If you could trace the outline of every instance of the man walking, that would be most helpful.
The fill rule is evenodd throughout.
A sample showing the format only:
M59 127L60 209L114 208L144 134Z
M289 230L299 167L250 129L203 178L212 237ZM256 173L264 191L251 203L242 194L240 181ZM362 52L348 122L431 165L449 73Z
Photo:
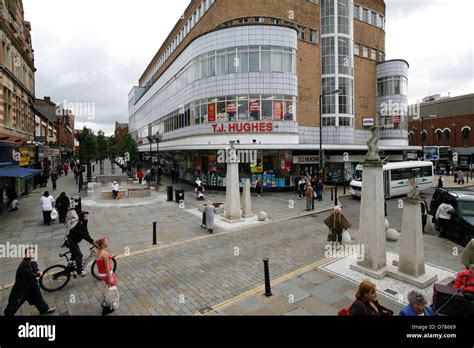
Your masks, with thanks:
M58 175L56 171L53 171L51 174L51 178L53 189L53 191L55 191L57 187L57 183L56 185L58 179Z
M26 300L31 305L35 305L41 315L47 315L52 313L56 310L55 306L50 308L43 298L38 283L38 279L42 274L38 268L37 262L32 261L35 257L35 248L28 248L25 252L25 257L18 268L16 273L15 282L9 297L8 304L4 311L4 316L14 316Z

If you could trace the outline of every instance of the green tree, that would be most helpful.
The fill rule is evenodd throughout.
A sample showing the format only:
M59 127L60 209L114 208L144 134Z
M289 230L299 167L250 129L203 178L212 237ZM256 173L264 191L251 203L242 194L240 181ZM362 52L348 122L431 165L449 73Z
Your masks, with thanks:
M120 156L124 156L127 151L130 155L130 162L133 163L137 163L139 159L139 155L138 148L136 141L134 140L130 134L127 134L123 136L122 141L120 147Z
M97 152L97 156L96 160L101 161L101 162L106 159L109 155L108 142L107 138L102 130L99 130L96 137L97 147L98 151Z
M81 138L80 151L80 160L82 164L88 164L95 160L96 160L98 152L97 141L96 137L91 129L84 127Z
M116 139L114 135L107 137L108 147L108 154L110 159L113 159L119 156L119 150L117 144Z

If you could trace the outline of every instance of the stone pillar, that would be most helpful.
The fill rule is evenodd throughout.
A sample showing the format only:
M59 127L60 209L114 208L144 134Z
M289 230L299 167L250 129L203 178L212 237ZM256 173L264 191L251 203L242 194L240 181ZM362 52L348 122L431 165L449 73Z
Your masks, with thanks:
M250 179L246 178L248 179L244 179L243 188L243 196L244 206L242 212L242 217L245 218L249 218L254 216L251 205L251 186Z
M233 142L231 142L231 149L229 152L229 159L227 162L227 179L226 193L225 210L224 217L229 221L241 221L240 194L240 188L238 164L237 158Z
M402 223L402 230L400 242L400 255L398 271L413 277L419 277L425 274L425 267L424 246L422 226L422 218L420 212L421 201L414 199L406 199L404 202L403 218Z
M353 265L352 268L377 278L381 278L386 275L386 261L387 263L386 250L385 217L384 210L384 186L383 163L378 161L372 161L363 163L363 171L362 194L361 200L359 229L361 233L361 241L364 246L364 253L363 258L357 265Z

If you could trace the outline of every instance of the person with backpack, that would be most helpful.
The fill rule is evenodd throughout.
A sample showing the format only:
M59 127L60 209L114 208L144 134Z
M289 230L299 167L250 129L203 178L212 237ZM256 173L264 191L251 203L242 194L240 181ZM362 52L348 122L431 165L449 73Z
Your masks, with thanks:
M65 192L62 192L55 202L55 208L57 209L59 216L59 223L65 223L66 221L66 216L70 206L70 200L68 196L67 197Z
M26 300L31 305L35 305L41 315L48 315L53 313L56 309L56 307L49 307L43 298L38 283L38 279L42 274L39 270L37 262L34 262L36 250L30 246L25 252L25 256L16 272L15 283L12 289L9 297L7 306L4 311L4 316L14 316Z
M381 305L380 304L377 299L377 294L376 285L369 281L362 281L360 284L356 294L356 299L349 309L349 316L393 316L393 311ZM347 309L343 310L341 314L347 313Z
M96 244L89 234L87 226L88 222L89 212L81 212L78 216L78 220L74 227L71 228L64 244L70 250L71 254L71 259L76 262L76 270L79 275L83 277L87 275L87 271L82 269L83 265L82 266L83 255L79 246L79 243L85 240L92 245Z

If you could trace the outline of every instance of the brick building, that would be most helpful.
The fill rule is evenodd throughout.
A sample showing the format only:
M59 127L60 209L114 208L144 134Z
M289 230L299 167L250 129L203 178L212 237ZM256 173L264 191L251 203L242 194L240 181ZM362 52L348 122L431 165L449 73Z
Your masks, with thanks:
M35 122L33 108L33 103L35 92L35 69L31 35L31 24L24 20L24 13L22 0L0 0L0 37L2 44L0 52L0 137L9 141L33 141Z
M120 145L124 136L127 134L128 134L128 125L129 124L116 122L115 127L115 138L118 146L119 145Z
M322 93L322 135L325 181L342 182L351 179L356 165L364 159L372 125L381 124L381 151L392 160L404 160L409 150L405 116L384 106L390 102L407 105L408 63L402 60L385 61L385 4L383 0L291 0L287 1L267 0L192 0L183 15L129 94L129 130L139 144L141 153L150 152L150 137L161 133L160 151L170 166L178 167L182 178L191 181L198 175L212 186L223 186L226 166L216 162L217 151L226 147L231 140L239 141L238 149L258 150L258 165L252 168L241 165L241 174L250 176L254 180L261 175L267 188L293 186L293 176L301 171L313 174L319 171L320 145L320 121L319 100ZM151 147L153 152L158 149L155 142ZM351 160L345 162L345 152Z
M472 159L474 154L474 94L470 94L456 97L448 97L442 98L438 95L424 100L433 99L420 104L420 116L424 118L423 127L422 131L421 120L412 120L408 125L410 145L417 146L422 146L422 141L426 147L428 146L446 146L450 147L452 151L458 153L459 165L470 165L474 163Z

